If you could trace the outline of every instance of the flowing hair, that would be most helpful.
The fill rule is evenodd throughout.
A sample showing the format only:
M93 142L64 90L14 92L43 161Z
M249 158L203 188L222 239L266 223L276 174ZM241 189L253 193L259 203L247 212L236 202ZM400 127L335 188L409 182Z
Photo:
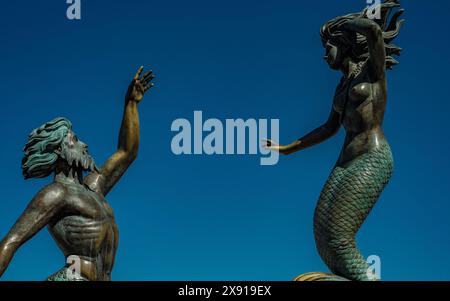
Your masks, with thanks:
M368 15L369 8L365 8L362 12L350 14L332 19L322 26L320 33L322 41L324 45L330 40L336 41L341 46L347 46L350 50L350 56L357 61L365 61L369 56L369 51L366 37L358 33L351 35L339 29L342 24L350 20L357 18L369 18ZM390 69L399 63L393 58L401 54L401 48L391 43L398 35L401 28L405 20L399 20L400 16L404 13L404 9L396 9L400 7L400 0L385 0L383 3L379 4L380 14L380 19L371 19L378 24L382 30L386 53L386 68ZM396 10L392 17L390 19L391 12Z
M55 151L60 147L63 140L72 127L71 122L65 118L60 117L44 124L40 127L32 131L29 135L28 141L24 149L24 156L22 160L22 172L25 179L34 178L44 178L50 175L54 171L57 160L59 157Z

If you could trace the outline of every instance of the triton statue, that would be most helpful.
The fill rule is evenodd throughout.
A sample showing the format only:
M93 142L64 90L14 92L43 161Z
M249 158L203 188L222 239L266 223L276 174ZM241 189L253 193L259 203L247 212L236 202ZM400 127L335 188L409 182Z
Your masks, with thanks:
M118 149L106 162L103 167L97 168L92 157L88 154L88 146L79 139L73 131L70 121L64 118L57 118L32 131L24 150L25 154L22 163L24 179L41 178L54 174L54 181L39 192L34 198L5 238L0 243L0 277L4 272L17 249L44 227L47 226L54 239L66 257L78 259L78 270L72 270L68 264L46 280L54 281L77 280L106 281L110 280L118 242L118 232L112 210L105 198L137 156L139 141L139 130L138 105L144 95L153 85L150 81L155 77L151 71L142 76L143 67L141 67L131 83L126 94L124 114L120 131ZM91 172L83 179L85 170Z
M387 96L386 70L399 63L392 56L400 55L401 49L391 43L397 36L404 21L399 19L403 12L398 0L387 0L379 5L381 19L369 19L367 9L362 12L339 17L328 22L321 28L321 37L326 53L325 58L331 69L340 71L344 74L337 87L328 119L322 126L289 145L277 145L268 139L266 147L287 155L323 142L336 134L342 125L346 131L345 142L337 162L322 191L314 214L314 232L317 249L321 257L333 274L311 273L300 276L295 280L376 280L364 258L359 251L355 242L355 236L376 202L390 178L393 170L393 160L390 148L382 129Z

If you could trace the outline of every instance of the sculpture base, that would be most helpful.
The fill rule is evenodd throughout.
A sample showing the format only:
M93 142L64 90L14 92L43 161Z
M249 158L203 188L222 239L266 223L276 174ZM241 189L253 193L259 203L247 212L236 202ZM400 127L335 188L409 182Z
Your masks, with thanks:
M311 273L306 273L299 276L294 279L294 281L349 281L348 279L335 275L327 273L317 272L309 272Z

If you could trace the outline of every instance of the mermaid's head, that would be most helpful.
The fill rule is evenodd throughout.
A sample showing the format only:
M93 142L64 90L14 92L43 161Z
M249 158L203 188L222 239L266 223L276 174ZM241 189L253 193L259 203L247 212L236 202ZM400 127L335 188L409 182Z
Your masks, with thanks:
M368 13L370 8L367 8L361 12L338 17L329 21L322 26L320 33L323 46L326 50L326 54L325 58L332 69L340 69L346 58L350 58L355 62L365 61L369 57L369 52L366 37L358 33L344 31L340 29L342 24L350 20L357 18L369 18ZM405 10L399 9L390 17L392 11L400 7L399 0L386 0L379 5L380 13L380 18L370 18L379 25L383 32L383 37L386 50L386 66L389 70L398 63L393 56L398 56L401 52L401 48L391 43L398 35L404 20L398 20Z

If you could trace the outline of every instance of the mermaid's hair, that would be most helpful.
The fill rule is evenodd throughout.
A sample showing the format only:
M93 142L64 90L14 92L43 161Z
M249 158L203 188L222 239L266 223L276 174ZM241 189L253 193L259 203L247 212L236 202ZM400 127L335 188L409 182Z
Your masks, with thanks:
M350 20L357 18L369 18L368 15L369 7L360 12L338 17L329 21L322 26L320 33L323 45L326 45L327 42L331 40L340 46L348 47L350 52L350 56L357 61L363 61L367 59L369 55L369 52L366 37L358 33L351 35L339 29L342 24ZM400 0L386 0L380 4L381 19L371 19L379 25L382 31L386 52L386 68L390 69L399 63L392 56L399 56L401 52L401 48L391 43L398 35L401 28L405 20L399 20L399 18L403 13L405 9L398 9L400 6ZM392 17L390 19L391 12L396 10Z

